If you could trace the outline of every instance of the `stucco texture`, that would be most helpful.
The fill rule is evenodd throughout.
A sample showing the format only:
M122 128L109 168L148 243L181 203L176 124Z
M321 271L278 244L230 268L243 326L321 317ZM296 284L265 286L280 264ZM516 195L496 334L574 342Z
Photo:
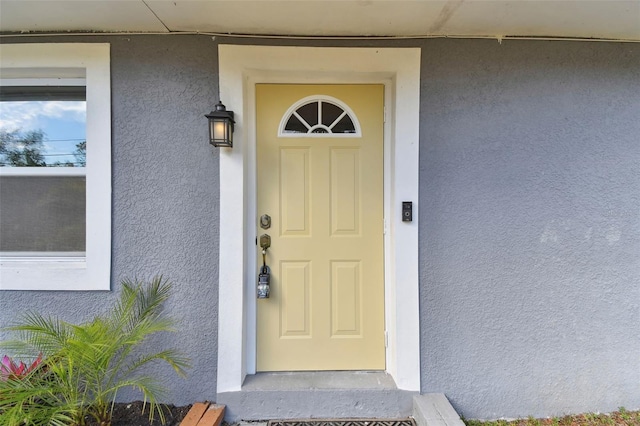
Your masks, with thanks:
M444 392L461 414L469 418L486 418L559 415L564 413L640 407L640 45L633 44L556 42L430 41L423 48L421 90L420 188L420 288L422 392Z
M113 195L112 292L30 292L8 291L0 292L0 324L5 325L13 321L23 312L31 310L58 316L68 321L79 322L106 311L119 293L121 280L127 277L145 279L161 274L174 284L172 296L165 306L166 312L177 321L177 332L156 337L154 344L179 348L191 358L192 368L187 379L180 378L169 368L155 368L148 371L151 375L166 379L169 390L166 400L175 404L189 404L199 400L215 400L216 378L217 324L218 195L219 191L218 152L208 144L205 114L210 111L217 100L217 49L210 37L119 36L115 37L64 38L44 39L56 42L111 42ZM20 38L19 42L44 42L41 38ZM140 398L137 394L121 394L122 399Z
M570 412L640 408L640 80L640 44L532 41L416 40L391 43L363 42L359 45L422 46L419 201L420 239L421 391L445 393L459 412L469 418L485 418L556 415ZM112 75L113 234L112 292L0 292L0 325L6 325L28 309L78 322L105 311L120 291L120 278L163 275L176 285L166 311L179 321L178 333L162 336L155 342L179 347L191 357L193 366L186 381L164 368L149 371L171 382L167 402L183 404L216 398L219 183L218 151L207 144L205 115L217 100L217 42L206 36L130 36L3 39L3 42L110 42Z

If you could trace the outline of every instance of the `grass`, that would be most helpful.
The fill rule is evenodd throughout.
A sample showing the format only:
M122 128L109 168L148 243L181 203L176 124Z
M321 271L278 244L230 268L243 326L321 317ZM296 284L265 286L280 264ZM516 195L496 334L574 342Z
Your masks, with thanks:
M607 414L601 414L591 413L542 419L537 419L530 417L526 419L486 421L472 420L463 420L467 426L640 426L640 411L628 411L622 407L617 411Z

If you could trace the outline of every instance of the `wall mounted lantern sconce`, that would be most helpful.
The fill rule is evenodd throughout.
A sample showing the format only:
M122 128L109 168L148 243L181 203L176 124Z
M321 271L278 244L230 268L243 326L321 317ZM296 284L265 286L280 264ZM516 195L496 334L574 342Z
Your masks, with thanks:
M215 110L204 116L208 118L209 128L209 138L212 145L216 147L233 147L234 113L233 111L227 111L225 105L219 101L215 106Z

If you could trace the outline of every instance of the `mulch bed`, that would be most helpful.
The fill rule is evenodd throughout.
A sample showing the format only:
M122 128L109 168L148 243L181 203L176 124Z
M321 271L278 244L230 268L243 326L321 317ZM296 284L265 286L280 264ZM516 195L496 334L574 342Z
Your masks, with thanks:
M159 426L163 425L156 412L153 423L149 421L149 405L146 406L144 412L142 410L144 404L140 401L128 403L116 403L114 406L111 426ZM166 405L163 410L165 417L165 421L164 426L179 426L180 422L184 418L192 405L182 406ZM89 422L88 426L100 426L96 423Z

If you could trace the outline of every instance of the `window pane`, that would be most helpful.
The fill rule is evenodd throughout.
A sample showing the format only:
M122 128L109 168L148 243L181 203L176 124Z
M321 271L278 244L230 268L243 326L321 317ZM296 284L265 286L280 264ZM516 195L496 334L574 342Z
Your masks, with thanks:
M345 115L332 129L333 134L334 133L355 133L355 127L352 120L351 119L348 115Z
M313 102L309 103L298 108L297 113L312 127L318 124L318 101Z
M9 252L67 252L85 252L85 203L86 177L44 177L2 176L0 180L0 251Z
M299 101L295 105L295 111L286 118L286 123L280 135L291 134L296 134L302 137L327 136L332 133L335 137L346 136L359 136L356 127L357 120L348 109L340 100L323 99L319 98L313 100L309 97ZM306 102L300 106L299 106L302 102Z
M285 132L288 133L307 133L308 130L306 126L303 125L295 115L291 115L285 127Z
M343 113L343 109L331 103L327 102L322 102L322 122L325 126L329 126Z
M86 110L85 87L65 86L39 87L4 86L0 92L0 167L86 167Z

